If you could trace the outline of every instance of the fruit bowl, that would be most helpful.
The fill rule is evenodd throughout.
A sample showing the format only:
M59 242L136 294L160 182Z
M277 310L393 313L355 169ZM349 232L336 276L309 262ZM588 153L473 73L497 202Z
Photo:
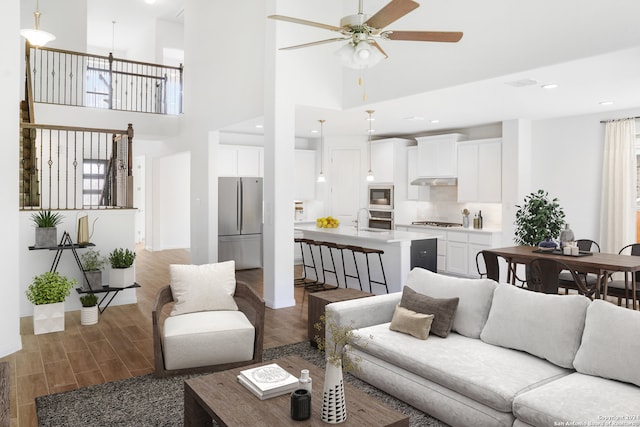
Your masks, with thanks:
M339 220L330 216L326 216L328 217L317 218L316 221L316 226L319 228L337 228L339 225Z

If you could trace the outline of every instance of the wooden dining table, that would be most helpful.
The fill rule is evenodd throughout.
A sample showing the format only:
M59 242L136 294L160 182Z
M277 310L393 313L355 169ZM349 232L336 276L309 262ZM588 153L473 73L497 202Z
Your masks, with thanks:
M515 269L518 264L527 264L534 259L543 257L560 261L576 271L583 273L592 273L597 275L596 295L606 297L608 281L608 277L611 273L620 272L625 273L625 288L631 290L632 303L634 311L636 307L636 272L640 271L640 257L627 255L594 252L590 253L581 252L580 256L565 255L557 252L540 252L536 246L514 246L510 247L487 249L485 250L505 259L508 264L507 280L515 285ZM631 273L631 282L629 278L627 273Z

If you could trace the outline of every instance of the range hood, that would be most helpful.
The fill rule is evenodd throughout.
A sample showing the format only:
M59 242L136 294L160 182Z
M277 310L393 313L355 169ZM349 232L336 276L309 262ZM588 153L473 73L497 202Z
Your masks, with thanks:
M443 177L433 178L419 177L412 181L410 185L433 186L457 186L457 178L453 177Z

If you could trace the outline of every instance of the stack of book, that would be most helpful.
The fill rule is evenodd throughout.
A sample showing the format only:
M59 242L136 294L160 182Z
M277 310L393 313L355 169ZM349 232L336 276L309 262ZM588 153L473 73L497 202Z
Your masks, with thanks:
M239 382L260 399L263 400L290 393L299 388L299 380L275 363L266 365L241 371L237 377Z

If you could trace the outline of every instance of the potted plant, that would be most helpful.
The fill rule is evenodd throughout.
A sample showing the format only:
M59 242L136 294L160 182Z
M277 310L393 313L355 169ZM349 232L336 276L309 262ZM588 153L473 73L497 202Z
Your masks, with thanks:
M523 245L537 246L539 243L548 239L556 239L559 235L564 223L565 214L559 204L557 198L550 199L547 192L541 189L526 196L522 205L516 205L517 210L515 224L515 235L514 240L516 244Z
M90 292L79 297L82 304L81 313L81 325L93 325L98 323L98 316L99 312L98 307L98 299L96 295Z
M39 248L44 248L57 246L58 243L57 238L57 227L62 221L64 217L61 213L57 212L55 213L49 210L42 210L32 214L31 219L34 223L36 227L35 232L35 243L34 247Z
M135 274L133 264L136 256L135 252L128 249L118 248L112 251L109 255L109 261L111 266L109 286L113 288L125 288L133 285L135 278Z
M64 330L64 302L66 298L70 293L71 288L78 282L74 279L70 279L61 275L57 272L47 272L37 276L36 275L26 291L26 296L29 301L35 305L33 314L34 334L40 334Z
M83 290L92 290L99 291L103 290L102 279L102 271L107 261L106 257L100 255L100 252L93 249L90 249L81 255L81 262L86 280L83 286Z

